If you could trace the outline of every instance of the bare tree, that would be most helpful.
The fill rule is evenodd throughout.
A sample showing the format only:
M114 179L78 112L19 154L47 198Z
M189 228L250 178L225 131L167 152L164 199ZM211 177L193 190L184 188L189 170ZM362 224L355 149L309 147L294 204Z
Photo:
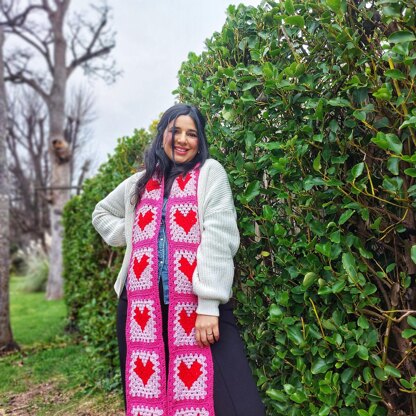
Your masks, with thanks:
M7 165L6 142L6 122L7 118L5 89L3 63L3 52L4 36L3 27L0 23L0 353L18 348L15 342L14 343L10 322L9 291L9 270L10 258L9 235L9 209L10 205L9 198L9 179Z
M46 107L41 98L34 92L26 87L9 88L8 95L8 128L7 143L9 156L9 170L11 174L11 210L10 214L11 228L11 243L23 248L30 240L36 240L41 242L45 251L49 252L46 243L46 234L50 234L49 209L49 203L51 196L48 186L50 175L48 151L48 116ZM66 113L64 136L69 144L72 157L70 168L70 183L74 188L79 190L90 168L92 159L87 147L90 140L90 133L89 125L94 119L94 99L92 94L84 85L73 90L69 98Z
M70 143L71 151L74 156L71 159L71 169L70 167L71 176L70 183L75 187L80 187L87 174L90 169L92 162L92 156L87 147L91 140L91 132L88 126L95 120L94 103L94 95L84 86L80 86L73 90L69 98L66 113L66 122L64 134L66 140Z
M48 156L47 119L47 112L44 104L38 95L27 88L23 89L19 88L14 94L8 94L9 107L8 112L8 126L7 145L10 158L9 163L9 170L11 174L11 193L12 197L10 219L12 232L11 241L20 246L25 241L40 240L45 248L45 232L49 230L49 207L47 199L41 189L46 188L49 180L50 173Z
M70 197L71 163L72 156L70 146L64 135L66 87L69 78L76 68L83 67L87 74L103 77L108 80L113 80L117 74L113 62L108 63L106 59L115 45L113 33L108 30L109 7L105 4L91 6L98 17L93 22L89 21L82 15L78 15L70 21L65 33L65 21L71 0L38 0L23 10L16 10L17 6L13 7L13 1L9 0L7 5L3 4L2 11L8 24L6 30L22 42L27 48L15 48L5 61L6 80L19 84L27 84L42 97L48 109L49 131L49 150L51 166L51 206L50 215L52 238L50 254L50 265L47 289L47 299L59 299L63 294L62 265L62 253L61 249L62 237L61 215L64 206ZM43 72L33 65L35 58L42 61L45 67ZM16 24L15 14L21 14L29 17L20 24ZM72 58L67 61L68 53Z

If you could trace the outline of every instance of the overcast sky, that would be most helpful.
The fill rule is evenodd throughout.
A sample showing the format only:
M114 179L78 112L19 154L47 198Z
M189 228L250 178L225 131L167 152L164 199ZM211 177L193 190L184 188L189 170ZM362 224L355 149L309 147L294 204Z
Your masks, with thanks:
M107 85L101 81L86 82L94 92L96 119L92 126L92 140L90 149L97 160L97 165L105 161L114 148L118 137L130 136L136 128L147 128L158 115L174 103L172 92L177 86L177 72L190 51L201 53L204 49L204 41L216 31L220 31L226 19L226 10L228 5L241 3L256 6L260 4L260 0L245 0L241 1L223 0L109 0L109 4L113 7L113 26L117 33L114 54L118 67L124 74L112 85ZM85 0L73 0L71 8L87 7ZM72 79L72 84L83 82L80 73Z

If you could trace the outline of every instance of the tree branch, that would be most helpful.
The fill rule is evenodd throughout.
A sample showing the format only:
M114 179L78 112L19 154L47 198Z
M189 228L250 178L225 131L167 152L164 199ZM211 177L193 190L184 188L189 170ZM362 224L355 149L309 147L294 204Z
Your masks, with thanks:
M13 82L17 84L24 84L29 86L41 96L47 103L49 96L36 80L28 77L24 74L24 70L19 71L21 72L13 73L10 68L10 67L7 62L5 62L6 75L4 80Z
M12 18L9 15L10 8L7 8L1 0L0 2L0 9L6 17L6 21L0 21L0 25L5 26L22 26L25 22L27 17L31 11L37 9L41 10L44 8L40 5L31 5L26 8L23 12L17 15Z
M87 52L79 58L72 61L70 65L67 70L68 76L69 77L74 70L79 66L88 61L101 56L108 54L115 45L113 43L113 45L105 47L101 49L91 53L87 53Z
M47 47L46 42L42 42L32 31L27 28L24 29L38 41L36 42L32 39L21 32L23 31L18 30L16 26L11 26L11 31L9 32L14 34L22 39L37 50L45 59L49 70L52 75L53 73L53 66L50 55L49 50ZM37 43L40 42L42 46Z
M95 58L109 54L111 50L115 45L114 41L109 42L105 45L103 45L102 38L104 30L108 22L108 8L106 7L100 10L101 14L100 20L97 27L95 27L91 24L84 24L85 26L89 26L92 36L87 46L83 46L85 52L81 54L81 56L77 57L76 52L76 43L81 44L81 43L78 39L78 34L71 40L71 50L73 55L73 59L67 68L68 77L75 69L75 68ZM98 49L94 50L99 43L100 45Z

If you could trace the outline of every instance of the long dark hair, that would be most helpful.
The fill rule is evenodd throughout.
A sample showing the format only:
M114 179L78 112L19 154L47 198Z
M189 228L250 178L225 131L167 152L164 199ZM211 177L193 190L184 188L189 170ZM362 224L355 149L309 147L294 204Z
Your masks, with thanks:
M134 196L135 204L139 203L146 184L154 174L160 179L164 176L165 182L165 195L168 195L174 179L181 174L185 175L199 162L201 167L210 156L205 131L205 119L199 110L194 106L186 104L176 104L164 112L157 126L157 132L156 136L150 145L146 150L144 156L144 173L138 181L135 188ZM172 137L171 144L173 150L174 142L174 130L177 118L183 115L189 115L193 120L197 129L198 141L198 153L191 161L183 163L176 163L167 156L163 148L163 139L164 133L169 124L173 121Z

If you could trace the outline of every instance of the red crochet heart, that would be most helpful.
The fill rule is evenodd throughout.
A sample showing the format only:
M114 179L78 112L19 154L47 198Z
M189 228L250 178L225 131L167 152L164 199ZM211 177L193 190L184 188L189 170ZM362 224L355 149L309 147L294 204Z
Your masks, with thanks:
M159 181L154 179L150 179L147 183L146 186L146 190L149 192L160 188L160 183Z
M177 210L174 215L176 223L183 228L186 233L189 233L190 230L196 222L197 220L196 213L194 210L190 210L187 215L182 214L182 212L178 210Z
M146 268L148 266L150 257L145 254L144 254L141 259L140 262L135 257L134 262L133 268L136 278L138 279L140 278L142 273Z
M146 386L148 381L155 371L152 363L149 358L145 366L142 360L140 357L137 357L135 364L135 368L134 370L138 377L142 379L144 385Z
M134 318L138 325L141 327L142 331L143 331L146 326L148 321L149 321L150 317L149 309L145 306L142 312L138 306L135 309L134 314L135 312Z
M179 317L179 321L181 325L185 331L188 336L189 336L192 330L195 326L195 322L197 317L197 313L194 311L191 312L189 316L184 307L180 312Z
M179 376L180 378L188 389L190 389L194 383L200 376L203 372L201 370L202 366L196 359L189 368L182 360L178 368L179 370Z
M141 211L139 214L138 219L138 224L141 229L144 230L145 227L152 221L154 216L153 212L149 209L144 215Z
M189 281L192 283L192 280L193 274L197 264L196 259L191 263L188 261L186 257L182 256L180 260L179 261L180 265L179 268L181 272L185 274Z
M178 184L182 191L184 190L187 184L191 178L191 176L189 172L185 177L184 179L181 175L177 177Z

